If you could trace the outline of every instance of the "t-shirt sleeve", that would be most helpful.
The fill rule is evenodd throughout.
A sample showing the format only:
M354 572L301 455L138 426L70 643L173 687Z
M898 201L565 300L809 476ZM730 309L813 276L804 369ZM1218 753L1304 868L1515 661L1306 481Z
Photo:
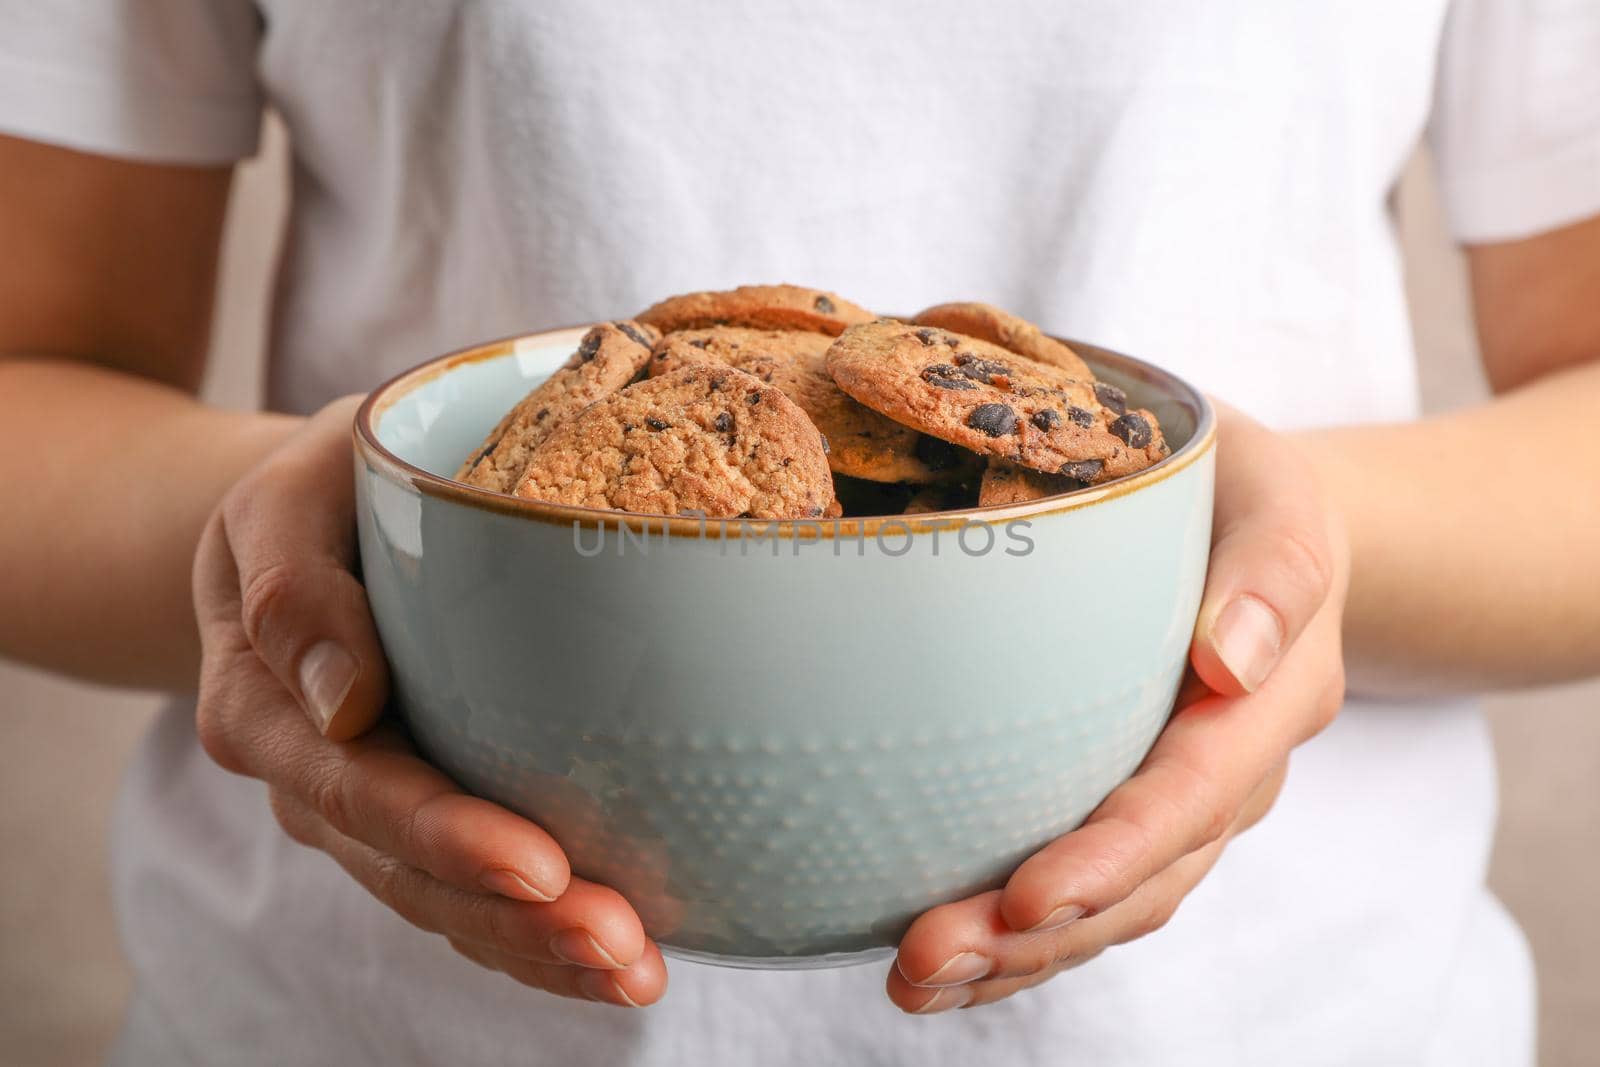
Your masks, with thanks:
M1600 0L1453 0L1443 35L1429 138L1434 151L1445 208L1455 236L1466 243L1516 240L1600 214Z
M256 61L262 30L262 19L251 0L0 0L0 133L94 153L150 161L196 164L225 164L254 154L263 106Z

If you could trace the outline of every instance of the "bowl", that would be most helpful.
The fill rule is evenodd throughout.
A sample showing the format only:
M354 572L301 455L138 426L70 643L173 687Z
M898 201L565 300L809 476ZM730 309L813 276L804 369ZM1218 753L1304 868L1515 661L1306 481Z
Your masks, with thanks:
M620 890L668 955L727 965L784 968L842 965L888 955L913 918L930 907L999 886L1026 856L1081 822L1141 762L1169 713L1183 672L1209 555L1215 418L1203 395L1171 374L1129 357L1072 341L1099 374L1158 415L1173 453L1158 465L1120 480L1027 504L921 515L830 521L742 521L635 515L546 504L474 489L449 477L506 410L573 351L583 327L500 340L428 362L378 387L358 413L355 430L359 540L364 581L392 672L394 703L422 752L464 787L539 822L563 846L576 873Z

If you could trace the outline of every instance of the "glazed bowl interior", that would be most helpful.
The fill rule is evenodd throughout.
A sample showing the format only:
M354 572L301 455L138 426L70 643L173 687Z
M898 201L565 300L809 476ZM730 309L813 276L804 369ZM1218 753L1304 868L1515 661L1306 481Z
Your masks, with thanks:
M501 341L428 362L374 391L356 418L357 504L363 578L390 664L395 706L424 754L468 789L539 822L567 852L575 873L621 891L668 954L731 966L788 968L842 965L885 956L922 910L996 886L1031 852L1076 825L1138 766L1167 717L1183 671L1208 559L1214 450L1213 414L1193 387L1151 365L1089 345L1077 346L1102 376L1159 417L1173 454L1142 473L1040 502L918 516L709 524L550 505L470 488L449 478L511 405L573 352L582 328Z

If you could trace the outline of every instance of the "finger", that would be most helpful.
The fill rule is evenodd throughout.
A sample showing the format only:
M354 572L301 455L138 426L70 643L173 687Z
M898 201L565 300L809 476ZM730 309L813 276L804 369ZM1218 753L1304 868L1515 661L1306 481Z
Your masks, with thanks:
M465 794L448 777L416 755L393 727L382 727L363 738L340 744L320 736L247 646L234 654L208 652L202 671L198 720L207 751L224 750L234 770L256 777L296 799L340 833L461 889L486 890L516 899L547 903L568 889L570 868L564 852L550 835L535 824L487 800Z
M205 752L220 766L236 774L249 774L252 754L239 745L231 732L233 713L252 708L272 708L291 699L258 658L244 636L238 615L237 576L219 514L212 515L198 542L191 579L202 652L196 709L196 735ZM290 709L300 715L297 704Z
M631 966L619 972L537 963L479 945L451 939L452 946L465 957L487 968L500 971L523 984L562 996L585 999L631 1008L644 1007L659 1000L665 991L667 978L664 960L658 948L652 943L647 944L644 954Z
M572 878L568 860L558 843L538 825L489 801L462 792L451 780L416 755L391 728L380 727L374 734L342 746L327 746L333 751L276 769L272 776L305 799L339 831L453 885L470 890L486 890L516 899L547 903L563 895ZM302 739L307 748L321 747L313 734Z
M340 740L356 736L376 722L388 692L387 669L364 590L352 572L355 556L353 467L350 454L350 422L359 398L352 397L328 406L309 421L305 430L248 475L225 499L220 509L222 527L238 574L239 615L250 644L324 735Z
M491 894L462 890L338 832L315 812L290 794L275 791L270 795L275 816L293 840L331 855L362 887L418 928L500 950L511 955L543 963L569 963L587 967L621 969L634 964L643 956L647 940L636 916L620 896L608 888L574 878L563 896L550 903L529 903Z
M1187 856L1143 885L1126 900L1097 917L1041 932L1015 932L1001 912L1001 891L992 891L936 908L919 917L903 937L895 967L907 986L925 989L1014 978L1057 969L1062 961L1079 962L1108 946L1157 929L1169 918L1177 903L1214 863L1225 844L1259 820L1280 790L1287 764L1280 764L1254 792L1225 838Z
M1282 761L1286 752L1330 722L1342 701L1343 685L1338 638L1339 612L1331 607L1320 614L1270 679L1252 695L1239 698L1208 697L1176 711L1137 773L1111 793L1080 828L1048 844L1019 867L1005 886L1002 908L1010 926L1019 931L1054 927L1103 911L1130 895L1139 885L1180 858L1219 839L1233 823L1252 793Z
M993 1002L1094 958L1109 947L1155 933L1169 922L1183 900L1215 863L1227 841L1222 840L1185 857L1141 886L1134 894L1106 912L1059 929L1034 934L1013 932L1000 914L996 893L984 894L925 913L907 934L889 981L889 996L903 1010L920 1014ZM985 961L981 976L955 984L930 982L939 972L924 972L929 957L922 944L957 944L961 954Z
M887 993L896 1006L909 1013L925 1014L987 1002L1042 981L1066 968L1083 963L1101 950L1085 944L1076 952L1063 951L1064 932L1032 934L1012 932L1000 915L998 890L936 908L919 917L905 936L887 982ZM957 952L948 956L949 946L957 946Z
M1014 977L1000 978L974 984L970 987L971 994L960 1007L977 1007L1004 999L1024 990L1041 985L1063 972L1084 965L1099 956L1100 952L1095 952L1061 961L1040 972ZM929 1014L948 1009L936 1004L925 1007L919 1014Z
M1277 765L1257 787L1246 802L1229 836L1233 837L1256 825L1274 805L1286 779L1288 770L1288 760L1284 760Z
M1062 961L1036 973L1015 977L993 979L940 988L930 988L909 984L895 967L891 966L886 983L886 991L892 1003L909 1014L932 1014L990 1003L1042 984L1061 973L1081 965L1099 954L1095 953L1086 957Z
M1333 590L1337 566L1326 511L1313 470L1286 439L1221 404L1212 549L1208 574L1191 651L1193 666L1207 685L1221 694L1238 695L1258 689Z

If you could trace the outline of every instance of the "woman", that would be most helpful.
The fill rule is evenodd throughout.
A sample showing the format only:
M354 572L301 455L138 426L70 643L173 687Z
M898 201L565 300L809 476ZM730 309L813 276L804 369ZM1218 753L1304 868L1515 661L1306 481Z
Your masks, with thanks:
M115 872L122 931L138 984L117 1063L1019 1062L1136 1063L1531 1063L1531 971L1518 933L1482 884L1494 810L1492 753L1469 692L1600 672L1595 411L1600 402L1600 11L1589 5L1431 0L1405 5L999 3L739 5L446 2L0 0L0 352L0 452L12 515L0 531L0 650L88 678L200 692L165 715L136 761L119 808ZM1193 653L1198 679L1140 774L995 892L930 911L907 934L892 969L745 974L674 962L671 974L620 896L571 876L556 844L526 820L455 791L377 723L387 675L352 563L347 395L443 349L544 324L618 315L672 291L786 279L827 286L875 308L987 297L1060 330L1160 360L1266 424L1229 412L1222 428L1214 554ZM229 168L251 152L262 106L285 115L295 156L292 230L277 299L267 414L220 412L196 403ZM1399 168L1422 136L1432 138L1456 235L1468 245L1485 363L1498 397L1477 410L1421 421L1387 198Z

